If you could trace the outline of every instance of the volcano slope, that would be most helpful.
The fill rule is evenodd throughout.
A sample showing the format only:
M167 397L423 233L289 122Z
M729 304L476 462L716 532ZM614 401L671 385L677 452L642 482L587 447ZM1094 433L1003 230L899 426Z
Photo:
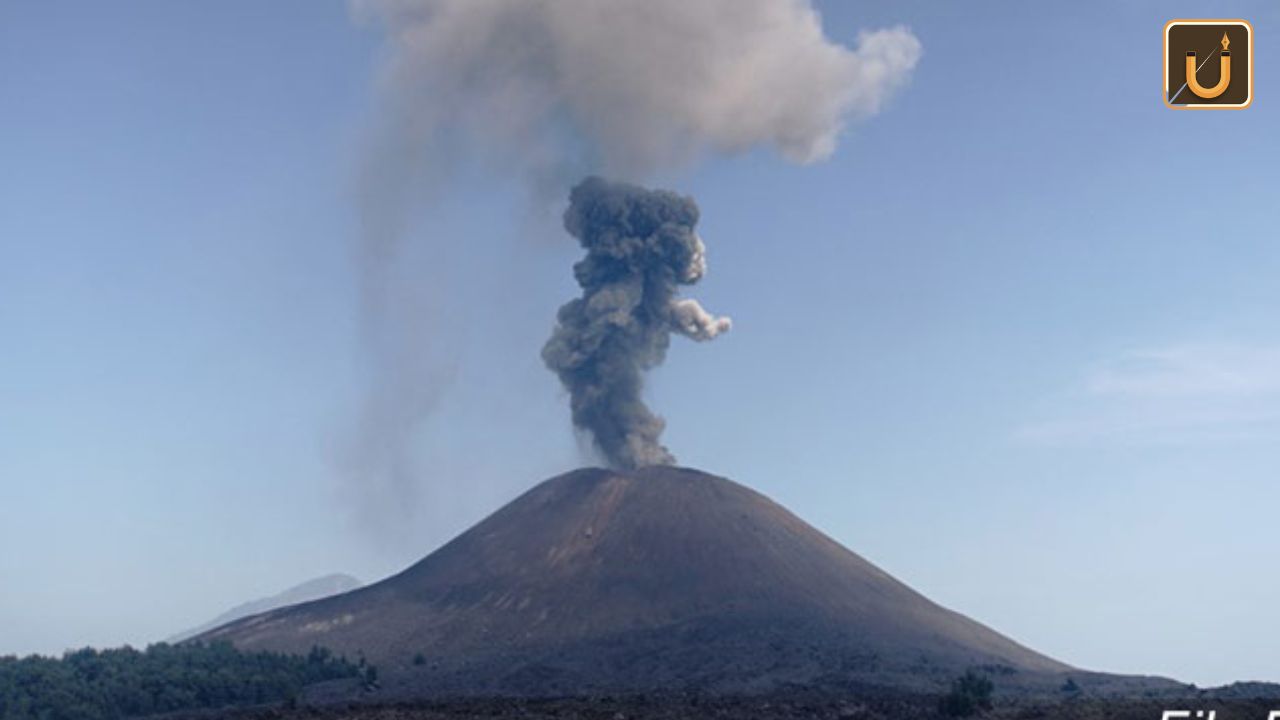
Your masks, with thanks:
M315 644L377 664L388 687L407 695L568 695L686 689L715 693L764 692L797 684L845 683L930 691L975 665L1001 677L998 686L1057 691L1068 671L1079 684L1114 686L1121 678L1080 672L1025 647L964 616L938 606L756 492L731 481L691 469L662 466L632 471L581 469L541 483L402 573L352 592L243 619L202 635L199 641L228 640L243 649L306 652Z

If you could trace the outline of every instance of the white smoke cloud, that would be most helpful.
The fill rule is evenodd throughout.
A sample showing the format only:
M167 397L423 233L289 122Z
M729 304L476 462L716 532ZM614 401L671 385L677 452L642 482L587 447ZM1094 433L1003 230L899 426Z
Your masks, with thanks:
M853 49L830 41L824 34L818 13L806 0L355 0L358 15L380 21L391 39L385 87L393 113L391 138L401 162L414 162L442 147L462 143L491 162L508 164L538 182L586 170L634 179L656 169L684 164L704 151L735 152L770 145L794 162L808 163L831 155L846 118L874 115L908 78L922 51L918 40L904 27L861 33Z
M694 252L686 272L681 276L681 281L685 283L694 283L700 279L705 275L707 267L706 258L706 249L705 244L700 235L695 233L693 238L694 240Z
M698 341L705 341L713 339L732 328L732 320L726 316L715 316L705 310L696 299L681 299L671 302L671 317L674 328L680 333L685 336Z
M1130 351L1096 364L1077 385L1060 394L1053 408L1056 417L1025 424L1014 433L1018 439L1045 445L1158 444L1183 446L1216 442L1275 442L1280 432L1280 345L1188 343Z

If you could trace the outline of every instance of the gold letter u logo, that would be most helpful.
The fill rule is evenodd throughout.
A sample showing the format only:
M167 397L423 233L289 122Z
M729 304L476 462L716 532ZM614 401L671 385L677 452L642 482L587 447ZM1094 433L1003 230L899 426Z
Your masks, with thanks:
M1229 52L1225 51L1220 54L1220 76L1216 85L1211 88L1205 88L1198 82L1196 56L1195 51L1188 51L1186 57L1186 80L1188 88L1196 95L1205 99L1211 99L1220 96L1227 88L1230 82L1231 59Z

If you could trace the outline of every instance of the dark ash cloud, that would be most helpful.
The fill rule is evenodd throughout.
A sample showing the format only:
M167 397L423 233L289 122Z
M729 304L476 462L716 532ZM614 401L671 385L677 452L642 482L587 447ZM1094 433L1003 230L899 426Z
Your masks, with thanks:
M706 272L705 247L695 231L700 211L691 197L590 177L572 190L564 221L565 227L587 251L586 257L574 265L574 274L584 293L560 308L555 329L541 356L570 393L573 424L590 432L597 447L611 464L624 468L673 463L676 459L659 440L666 424L642 400L644 371L663 363L673 332L704 342L730 329L730 319L709 315L695 300L677 298L679 286L695 284Z

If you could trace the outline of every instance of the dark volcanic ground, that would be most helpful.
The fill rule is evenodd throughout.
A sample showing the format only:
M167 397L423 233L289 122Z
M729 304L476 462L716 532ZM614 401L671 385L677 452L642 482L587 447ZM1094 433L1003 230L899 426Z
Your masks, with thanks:
M934 693L971 666L997 674L1003 688L1053 694L1068 673L1089 692L1133 695L1148 690L1178 688L1174 681L1083 672L1036 652L964 616L937 605L760 494L723 478L686 468L652 467L636 471L582 469L543 482L399 575L346 594L254 616L206 633L200 640L229 640L242 649L305 652L316 644L378 665L386 697L397 699L469 696L574 696L696 691L724 695L757 694L789 687L841 687L848 682Z
M431 702L383 703L370 698L369 702L287 708L263 708L173 716L172 720L205 720L213 717L240 720L547 720L697 720L953 720L939 713L936 695L902 693L874 688L831 694L797 690L760 696L706 696L691 694L656 694L613 697L540 699L478 698ZM1220 700L1189 693L1180 698L1117 700L1078 697L1034 700L1003 700L979 717L985 720L1161 720L1164 710L1181 709L1215 711L1217 720L1268 720L1271 710L1280 710L1280 699Z

